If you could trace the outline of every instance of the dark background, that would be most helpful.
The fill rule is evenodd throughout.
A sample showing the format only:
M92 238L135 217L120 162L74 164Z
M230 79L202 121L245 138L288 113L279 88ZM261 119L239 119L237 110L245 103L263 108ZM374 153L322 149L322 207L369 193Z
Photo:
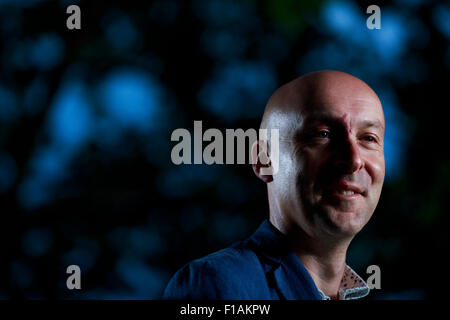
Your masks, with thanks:
M446 256L449 250L448 213L449 163L447 118L450 58L450 4L425 0L368 2L275 0L253 1L197 0L192 1L90 1L0 0L0 198L1 298L126 299L158 299L170 276L185 263L248 237L268 214L265 185L255 177L249 165L173 165L169 154L176 143L169 140L175 128L193 129L193 120L203 120L203 128L257 128L267 99L277 87L308 71L334 69L348 72L366 81L379 95L384 107L387 125L385 147L387 174L381 200L371 221L356 238L349 249L348 263L366 279L366 267L374 263L381 268L381 290L373 290L369 299L418 299L439 297L446 283ZM66 267L72 264L80 265L82 273L82 290L66 289ZM67 30L66 7L75 3L81 7L81 30ZM368 30L366 9L371 3L381 6L381 30Z

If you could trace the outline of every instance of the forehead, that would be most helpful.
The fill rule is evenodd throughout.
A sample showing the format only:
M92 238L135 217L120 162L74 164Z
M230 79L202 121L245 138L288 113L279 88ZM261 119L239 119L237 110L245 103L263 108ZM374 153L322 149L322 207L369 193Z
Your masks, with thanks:
M382 129L384 129L384 116L380 102L377 97L338 95L328 95L325 97L321 97L321 99L316 99L312 101L308 101L298 110L299 114L302 119L302 124L307 125L316 122L324 121L331 122L339 122L351 127L369 123L377 124Z

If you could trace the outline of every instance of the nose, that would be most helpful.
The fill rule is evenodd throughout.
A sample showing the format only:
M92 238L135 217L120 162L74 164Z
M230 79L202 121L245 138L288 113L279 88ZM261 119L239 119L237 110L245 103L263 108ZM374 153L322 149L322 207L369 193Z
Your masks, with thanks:
M353 173L358 171L362 169L364 165L363 159L362 159L359 147L357 143L353 137L347 136L340 142L336 149L336 164L340 169L346 173Z

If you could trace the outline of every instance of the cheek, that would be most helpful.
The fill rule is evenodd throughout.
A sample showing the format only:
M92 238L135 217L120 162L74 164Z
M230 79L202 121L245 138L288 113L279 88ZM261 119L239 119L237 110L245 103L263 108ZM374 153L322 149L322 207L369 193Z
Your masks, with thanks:
M303 184L310 179L309 176L310 171L309 168L308 153L303 150L293 149L295 150L290 149L283 152L280 151L280 166L278 184L280 192L281 191L286 195L293 195L297 197L300 190L305 189Z
M274 177L274 181L279 191L284 194L288 194L291 188L296 185L296 180L299 174L302 170L302 166L301 163L294 153L292 153L291 150L280 150L279 155L279 169Z
M303 150L300 156L297 157L297 162L298 170L297 174L298 178L298 185L303 188L305 192L313 192L318 187L320 187L321 174L326 170L323 169L328 167L327 162L328 157L324 154L320 154L307 150Z
M381 191L381 187L384 181L385 173L385 162L384 155L373 155L369 157L367 157L367 158L365 167L370 176L372 180L372 186L378 187Z

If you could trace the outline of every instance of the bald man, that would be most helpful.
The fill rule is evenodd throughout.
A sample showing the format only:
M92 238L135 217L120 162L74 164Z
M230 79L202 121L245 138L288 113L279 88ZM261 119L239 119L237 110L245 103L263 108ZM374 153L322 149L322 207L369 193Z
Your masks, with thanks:
M261 124L262 129L279 129L279 170L271 176L264 169L272 164L266 161L258 161L260 146L257 142L253 147L254 162L253 169L256 175L267 184L270 216L249 239L187 264L174 275L162 296L167 299L312 299L359 299L370 293L367 284L346 263L346 252L353 238L371 218L379 200L385 175L384 152L384 134L385 122L381 103L375 92L366 83L351 75L336 71L321 71L308 74L292 81L278 89L268 101ZM266 155L270 160L270 144Z

